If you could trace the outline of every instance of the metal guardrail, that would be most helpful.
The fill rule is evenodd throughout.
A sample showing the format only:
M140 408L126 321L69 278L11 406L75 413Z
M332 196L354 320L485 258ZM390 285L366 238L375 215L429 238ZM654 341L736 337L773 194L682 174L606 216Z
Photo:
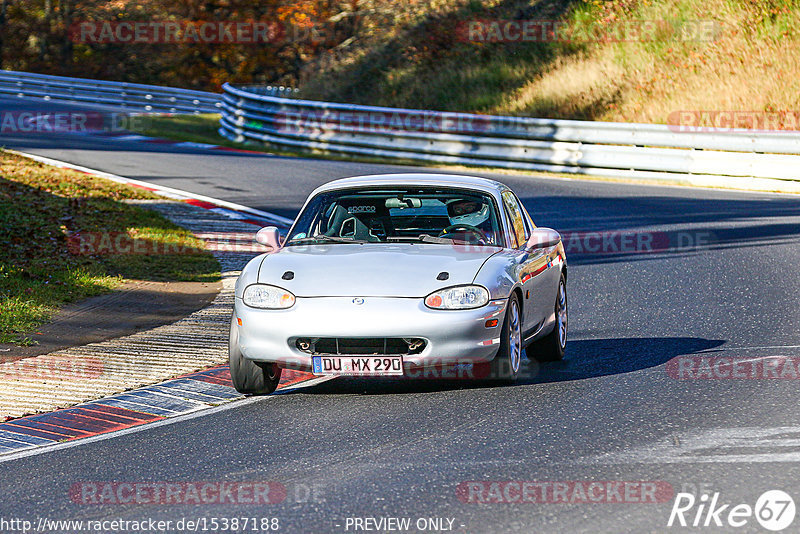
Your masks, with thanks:
M9 95L27 99L36 98L55 101L82 102L119 107L133 112L156 113L220 113L222 95L215 93L148 85L46 75L22 72L0 70L0 95Z
M437 163L471 165L654 180L673 179L677 176L701 176L704 183L727 185L726 179L765 180L763 187L770 187L769 180L788 181L782 188L800 191L800 132L755 132L744 130L723 133L683 132L666 125L596 122L493 116L341 104L296 99L298 90L280 86L223 86L223 94L156 86L45 75L11 71L0 71L0 94L57 101L82 102L119 107L133 112L221 113L219 134L236 142L262 142L280 146L377 157Z
M258 85L237 85L241 89L256 94L264 96L287 98L296 98L299 92L299 89L286 86Z
M665 125L595 122L477 115L342 104L282 98L266 94L252 87L224 84L219 134L236 142L261 142L282 146L359 155L445 163L657 180L689 175L729 178L800 180L800 132L756 133L744 130L727 133L681 132Z

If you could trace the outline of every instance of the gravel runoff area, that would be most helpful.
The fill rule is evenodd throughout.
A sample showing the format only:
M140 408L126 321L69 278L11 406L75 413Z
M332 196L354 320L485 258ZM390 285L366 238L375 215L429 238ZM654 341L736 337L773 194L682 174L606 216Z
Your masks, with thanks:
M241 269L256 252L245 253L214 251L221 266L222 288L211 304L174 323L114 339L66 349L22 360L0 364L0 421L36 413L47 412L139 387L156 383L184 374L227 362L227 343L234 284ZM164 200L132 201L158 211L174 222L198 234L209 232L254 235L257 227L187 203Z

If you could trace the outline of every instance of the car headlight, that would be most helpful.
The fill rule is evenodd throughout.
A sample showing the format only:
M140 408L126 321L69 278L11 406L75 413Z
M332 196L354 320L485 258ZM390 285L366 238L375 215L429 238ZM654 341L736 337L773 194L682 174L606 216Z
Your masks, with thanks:
M274 286L262 284L253 284L246 288L243 295L243 300L246 305L257 308L270 309L286 309L292 307L295 302L295 296L290 292L282 288Z
M429 308L447 310L456 310L471 309L481 307L485 305L489 302L489 293L484 287L475 285L466 285L447 288L432 293L425 298L425 303Z

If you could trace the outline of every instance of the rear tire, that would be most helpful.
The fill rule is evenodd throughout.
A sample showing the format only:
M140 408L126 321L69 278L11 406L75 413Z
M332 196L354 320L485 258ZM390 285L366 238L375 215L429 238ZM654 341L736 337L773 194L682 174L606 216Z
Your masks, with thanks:
M232 319L229 340L229 356L230 372L234 388L241 394L262 395L271 393L276 389L280 379L282 369L273 363L254 362L243 357L238 342L238 331Z
M513 292L509 299L500 338L500 346L497 354L490 364L490 372L489 379L494 382L507 383L513 383L518 377L521 364L523 346L521 334L522 322L522 316L517 294Z
M533 356L537 361L542 362L559 361L563 359L566 347L567 325L568 321L567 308L566 280L562 273L559 283L554 310L556 321L552 332L535 342L529 347L528 354Z

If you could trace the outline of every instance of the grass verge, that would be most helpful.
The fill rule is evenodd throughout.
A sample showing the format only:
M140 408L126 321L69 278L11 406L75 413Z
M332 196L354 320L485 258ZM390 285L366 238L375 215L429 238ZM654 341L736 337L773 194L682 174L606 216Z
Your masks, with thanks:
M0 343L34 344L29 336L38 326L46 322L61 305L113 290L125 279L169 281L216 281L219 277L219 264L209 252L203 250L203 244L188 231L175 225L156 212L124 202L135 199L161 199L150 192L70 170L56 168L15 155L0 151L0 297ZM177 253L153 254L96 254L80 253L70 245L69 237L77 232L107 235L127 234L143 244L143 249L173 251Z
M133 131L142 135L165 139L170 139L188 142L207 143L232 147L241 147L236 143L231 142L218 134L220 114L204 114L190 115L157 115L142 117L137 121L131 123Z
M383 164L393 164L432 167L430 163L407 159L395 159L389 160L385 158L362 156L356 156L316 150L289 150L279 146L264 143L254 142L244 144L231 141L218 134L220 114L201 114L192 115L156 116L148 117L146 121L137 124L133 131L141 135L184 142L204 143L239 149L244 149L278 156L323 159L327 160Z

